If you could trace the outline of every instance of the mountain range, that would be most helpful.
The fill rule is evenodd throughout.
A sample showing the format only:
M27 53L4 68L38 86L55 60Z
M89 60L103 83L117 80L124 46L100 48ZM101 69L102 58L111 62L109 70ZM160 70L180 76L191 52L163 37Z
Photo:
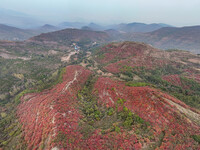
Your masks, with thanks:
M0 24L0 39L2 40L19 41L26 40L34 36L38 35L42 33L52 32L53 31L60 30L60 28L50 25L47 24L43 26L31 29L22 29L14 27L8 26L9 25Z
M146 33L131 34L127 34L128 38L125 40L137 41L144 42L152 45L158 48L165 49L178 49L187 50L196 53L200 53L200 26L190 26L188 27L182 27L178 28L174 27L165 27L152 32Z
M40 20L35 17L34 17L30 15L13 10L2 8L0 8L0 24L3 24L19 28L32 28L40 26L42 26L43 23L44 25L43 21Z
M199 54L200 52L200 40L199 42L200 36L200 26L193 26L189 27L184 27L180 28L174 27L165 27L152 32L142 33L127 33L121 32L117 30L112 29L98 32L105 36L99 36L99 39L100 37L102 41L112 42L110 41L133 41L144 42L148 44L150 44L157 48L166 49L164 50L171 49L177 49L190 51ZM33 38L33 39L37 39L37 37L39 42L41 38L44 38L45 40L56 41L59 39L61 41L65 41L65 39L74 39L75 37L79 38L82 37L83 39L87 40L92 38L91 34L96 32L92 30L89 30L92 28L88 28L86 27L81 30L79 29L69 29L58 31L51 33L47 33ZM98 39L98 36L95 36L94 41ZM81 36L83 32L86 35L82 36ZM80 33L80 37L79 37L79 33Z
M135 23L131 23L125 24L126 23L113 25L103 26L93 23L88 24L83 27L88 27L92 30L101 31L112 29L122 32L128 33L133 32L149 32L157 30L164 27L171 27L170 25L164 24L159 24L153 23L155 24L149 24L141 23L133 22Z

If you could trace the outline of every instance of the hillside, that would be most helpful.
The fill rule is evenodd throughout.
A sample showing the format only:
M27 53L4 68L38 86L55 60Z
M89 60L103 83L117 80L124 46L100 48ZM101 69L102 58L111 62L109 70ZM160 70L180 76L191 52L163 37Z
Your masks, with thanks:
M12 40L10 41L24 40L29 38L35 35L37 35L28 30L25 30L9 26L1 24L0 25L0 39L3 40Z
M157 49L147 44L135 42L122 42L106 44L105 46L95 47L74 53L74 48L69 45L65 45L68 49L62 49L63 45L56 45L54 51L48 42L39 42L36 40L50 41L68 39L69 36L63 38L69 30L64 30L62 36L54 37L57 33L62 31L54 32L48 37L49 33L44 36L34 37L32 41L18 43L8 42L0 42L0 50L5 53L13 46L22 54L21 50L23 46L26 56L31 55L32 59L20 62L18 59L12 61L9 65L17 65L24 66L29 62L29 69L32 62L34 66L38 79L41 75L40 81L34 85L30 86L20 93L4 107L0 108L2 120L0 123L0 130L3 134L0 136L1 146L6 150L11 148L18 149L51 149L55 150L62 149L147 149L190 149L194 150L199 149L200 121L200 56L184 51L170 50L172 51L165 51ZM70 30L71 36L71 40L79 40L86 34L84 30ZM15 76L22 79L26 83L28 70L22 70L21 74L17 73ZM104 35L104 33L89 31L91 40L96 40L96 34L100 33ZM69 60L65 63L61 62L63 55L70 55ZM100 41L105 43L104 36L102 36ZM53 71L60 68L56 75ZM40 64L40 70L36 70L38 64ZM77 33L81 33L79 38L77 38ZM10 54L14 55L13 51L9 50ZM11 69L7 70L9 74L15 74L9 72ZM28 48L27 55L25 49ZM55 63L54 68L51 63ZM31 78L28 83L31 84ZM7 67L2 70L6 71Z
M30 39L29 41L38 42L48 42L61 43L65 44L67 43L78 42L78 45L89 44L95 42L99 43L103 43L107 42L111 40L108 34L104 32L96 31L85 30L73 29L66 29L62 30L49 33L42 34L38 36L36 36Z
M22 98L22 102L18 108L18 115L22 124L25 137L24 138L28 143L28 149L37 149L42 146L45 149L75 149L79 148L88 149L108 149L121 148L126 149L130 147L136 149L158 147L162 149L168 149L173 148L178 149L183 148L197 148L198 144L189 136L199 133L199 127L195 124L186 119L196 119L200 117L200 114L196 112L180 101L158 90L148 87L128 87L122 82L115 81L109 78L100 77L96 79L89 77L92 72L80 66L68 66L63 77L63 82L49 91L35 94L28 94ZM173 145L177 140L177 136L181 142L180 145ZM180 113L187 115L184 118Z
M42 33L50 32L54 31L59 30L59 28L49 25L47 25L47 24L38 28L28 29L22 29L10 26L4 25L5 24L0 24L0 40L18 41L21 41L26 40L34 36L38 35Z
M179 49L188 50L192 52L199 53L200 53L200 26L193 26L189 27L184 27L180 28L168 27L162 28L158 30L149 33L139 34L131 34L127 35L128 40L138 41L143 42L147 42L145 43L151 44L155 47L165 49Z
M153 84L157 87L161 88L162 90L170 92L174 95L181 99L186 103L194 107L200 108L199 103L198 105L200 93L198 91L200 87L199 86L200 57L191 53L183 51L163 51L142 43L127 42L123 42L119 43L110 44L104 47L99 51L95 54L94 59L99 63L100 63L104 70L115 74L122 77L128 81L133 82L135 77L136 81L135 82L147 82ZM174 77L173 75L179 76L179 80L176 80L176 82L180 81L181 85L177 85L169 79ZM180 91L179 90L183 90L181 95L176 93ZM185 95L186 90L188 95L186 97ZM166 81L166 76L169 78ZM193 85L196 88L192 88ZM198 95L192 95L196 93ZM187 89L184 88L187 87Z

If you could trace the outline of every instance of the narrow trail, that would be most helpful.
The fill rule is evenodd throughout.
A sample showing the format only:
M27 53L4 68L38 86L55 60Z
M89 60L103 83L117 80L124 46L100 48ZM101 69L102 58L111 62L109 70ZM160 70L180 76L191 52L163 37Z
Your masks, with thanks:
M71 51L68 56L61 57L61 61L64 62L69 62L72 55L76 54L78 52L72 51Z
M70 86L70 85L74 83L75 80L76 82L78 74L80 72L76 71L74 77L72 81L68 82L64 88L63 87L62 93L66 91Z

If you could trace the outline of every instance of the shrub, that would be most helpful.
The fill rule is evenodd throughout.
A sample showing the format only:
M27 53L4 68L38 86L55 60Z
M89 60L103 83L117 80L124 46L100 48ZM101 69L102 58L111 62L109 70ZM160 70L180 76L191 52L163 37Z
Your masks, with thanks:
M200 144L200 135L192 135L192 138L197 142Z
M111 109L110 107L107 114L110 116L113 115L114 111L115 110L111 107Z
M117 125L115 128L115 132L118 132L119 134L120 130L120 129Z
M126 83L126 86L135 87L139 87L148 86L150 84L143 82L130 82Z

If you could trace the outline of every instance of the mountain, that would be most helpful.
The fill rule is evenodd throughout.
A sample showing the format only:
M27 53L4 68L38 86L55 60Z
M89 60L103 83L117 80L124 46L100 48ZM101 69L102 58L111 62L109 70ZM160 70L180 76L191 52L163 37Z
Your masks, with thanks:
M22 29L10 26L4 25L5 24L0 24L0 40L6 40L15 41L19 41L26 40L34 36L38 35L42 33L50 32L55 31L60 29L54 26L48 25L47 24L38 28L28 29Z
M62 22L64 23L60 23L58 26L64 29L67 28L76 28L78 29L83 28L81 27L88 25L86 23L76 22Z
M157 23L152 24L138 23L134 22L136 23L122 24L120 24L114 27L113 28L119 31L128 32L149 32L157 30L164 27L168 27L171 25L161 24L155 24Z
M180 27L182 28L168 27L162 28L158 30L152 32L146 33L140 34L142 33L136 34L131 34L127 35L130 36L125 40L129 40L145 42L154 46L158 48L167 49L179 49L188 50L192 52L199 53L200 53L200 26L190 26L188 27Z
M39 33L46 33L56 31L61 30L61 28L48 24L46 24L42 26L35 29L31 29L34 30Z
M97 31L102 31L111 29L116 30L118 30L120 32L143 32L149 32L154 31L161 28L166 27L170 27L170 25L164 24L155 24L157 23L152 24L136 23L121 24L113 25L104 25L104 26L94 23L93 22L89 24L77 22L63 22L65 23L61 23L59 26L63 28L74 28L81 29L83 27L88 27L92 30Z
M70 42L79 42L79 44L87 43L96 42L105 42L110 41L110 39L107 33L98 31L83 30L75 29L66 29L62 30L49 33L45 33L35 37L32 38L28 41L48 42L57 42L61 43Z
M111 38L112 39L114 40L112 41L123 41L125 38L123 33L117 30L111 29L107 29L109 30L104 30L104 32L106 32Z
M94 23L91 23L87 26L90 28L96 31L102 31L106 29L106 26L102 26Z
M30 15L27 15L27 14L12 10L1 8L0 9L0 24L3 24L16 27L21 28L32 28L42 25L43 23L44 22L40 21L34 17Z
M86 26L83 26L81 29L91 30L96 31L103 31L108 28L106 26L102 26L94 23L91 23Z
M64 28L62 29L69 28L73 28L80 29L84 27L85 29L86 27L92 29L90 30L98 31L102 31L109 28L109 26L102 26L98 24L91 22L93 23L86 24L88 23L74 22L64 22L60 24L59 23L59 27Z
M59 28L55 26L48 24L46 24L41 27L39 28L42 30L51 31L55 30L59 30Z
M80 29L85 30L91 30L92 32L93 29L87 26L84 26Z
M10 41L24 40L29 38L35 35L36 35L35 33L30 30L19 29L19 28L9 26L1 24L0 25L0 39L3 40L12 40Z

